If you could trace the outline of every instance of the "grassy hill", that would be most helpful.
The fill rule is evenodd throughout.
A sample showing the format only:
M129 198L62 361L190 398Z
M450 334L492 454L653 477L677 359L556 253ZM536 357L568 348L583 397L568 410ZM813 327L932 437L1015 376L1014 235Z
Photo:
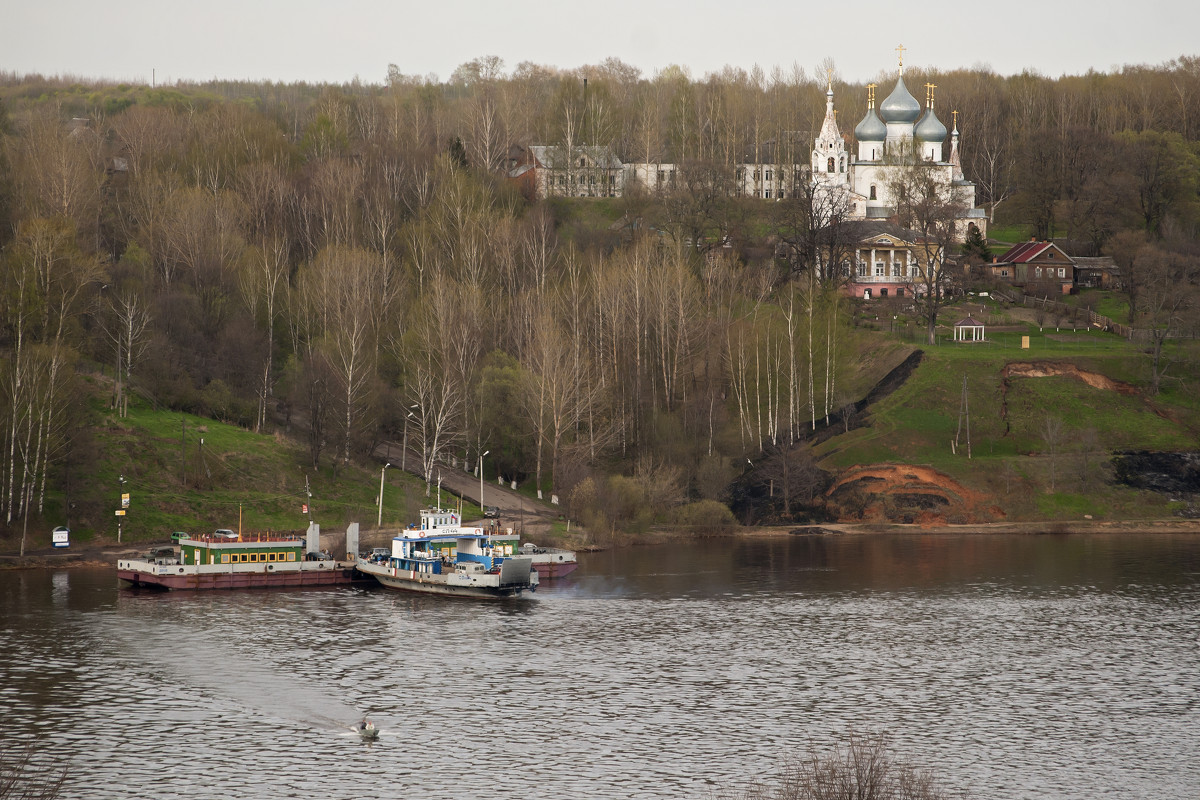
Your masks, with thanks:
M1112 484L1107 464L1113 450L1184 450L1200 448L1200 404L1192 387L1197 386L1195 341L1182 344L1192 366L1185 382L1173 382L1157 398L1144 395L1148 358L1136 344L1097 330L1040 327L1019 308L1004 308L990 300L973 300L947 308L939 322L945 333L934 347L912 341L926 356L905 384L870 410L871 424L830 439L815 450L826 470L840 471L856 465L887 463L927 465L981 496L982 503L996 517L1011 519L1055 519L1094 516L1125 518L1165 517L1171 510L1167 497ZM953 342L951 325L968 314L990 323L986 342ZM961 509L947 508L946 521L969 521ZM964 382L970 427L971 457L967 458ZM958 433L958 448L951 445Z
M963 522L999 519L1164 518L1174 510L1165 496L1113 484L1108 462L1113 450L1200 450L1200 398L1191 388L1199 384L1197 343L1183 343L1192 372L1154 398L1144 395L1147 356L1133 343L1096 330L1040 327L1025 309L1006 307L989 299L973 299L945 309L936 346L915 340L914 327L901 318L885 327L868 308L862 310L855 375L844 378L862 393L913 350L920 348L925 358L903 385L868 409L869 423L825 440L813 450L824 470L871 489L853 511L858 518ZM90 440L75 443L74 456L63 463L62 490L48 492L43 519L32 518L30 547L46 547L51 526L67 523L76 542L115 542L121 492L132 498L121 526L123 542L162 540L175 530L200 532L222 527L300 531L310 516L329 529L352 522L374 523L380 472L355 465L312 469L305 449L284 434L262 435L209 419L135 404L124 419L108 408L104 387L95 382L89 407ZM427 499L420 479L392 468L385 476L384 526L396 527L411 521ZM952 322L969 314L988 323L987 342L952 342ZM967 458L967 415L962 414L965 379L972 457ZM901 470L854 470L869 465L913 465ZM929 506L930 490L950 500Z
M48 494L44 520L30 546L47 546L51 526L66 523L71 528L73 541L116 541L121 493L130 494L130 505L121 521L122 541L162 540L174 531L205 532L222 527L249 530L304 530L308 524L307 502L313 519L326 528L337 528L354 521L373 526L378 516L379 471L354 465L314 470L299 443L282 435L262 435L210 419L133 404L127 418L118 418L97 389L87 411L94 420L90 441L77 446L86 456L64 482L64 490ZM385 475L383 525L394 528L415 520L419 508L429 504L422 480L393 468ZM479 509L468 502L467 507L473 514Z

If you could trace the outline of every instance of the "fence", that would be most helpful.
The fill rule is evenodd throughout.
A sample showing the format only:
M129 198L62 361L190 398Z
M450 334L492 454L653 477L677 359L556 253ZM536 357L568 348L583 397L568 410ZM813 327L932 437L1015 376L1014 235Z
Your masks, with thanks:
M1079 308L1056 301L1051 301L1046 295L1040 298L1024 293L1019 300L1024 307L1034 307L1049 311L1061 316L1069 318L1086 313L1088 324L1108 332L1112 332L1128 340L1148 343L1152 338L1152 331L1147 329L1136 329L1113 320L1088 309ZM1194 338L1196 334L1195 329L1189 332L1180 330L1169 330L1165 338ZM993 291L994 296L1002 297L1009 302L1015 303L1016 299Z

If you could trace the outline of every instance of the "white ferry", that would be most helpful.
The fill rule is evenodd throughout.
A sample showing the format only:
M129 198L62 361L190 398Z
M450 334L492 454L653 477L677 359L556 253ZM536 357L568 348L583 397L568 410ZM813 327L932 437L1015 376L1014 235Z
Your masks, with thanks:
M462 527L457 512L441 509L422 509L420 525L407 529L393 539L390 554L380 554L358 559L357 570L373 577L386 587L400 590L485 599L513 597L527 591L535 591L540 580L531 557L519 554L515 541L504 540L488 529Z

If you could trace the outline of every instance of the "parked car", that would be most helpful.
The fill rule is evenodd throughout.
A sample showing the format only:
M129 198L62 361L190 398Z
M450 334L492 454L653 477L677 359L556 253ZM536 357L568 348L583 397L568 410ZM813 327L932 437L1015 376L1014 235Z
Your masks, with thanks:
M178 562L178 556L174 548L165 546L153 548L145 553L145 559L160 565L167 564L173 564Z
M181 531L176 531L171 534L171 538L173 542L178 542L183 539L187 538L191 538L189 533Z
M499 518L499 508L496 506L486 506L484 512L484 517L489 518Z
M230 529L217 529L212 536L215 538L221 538L225 539L236 540L238 536L235 532Z

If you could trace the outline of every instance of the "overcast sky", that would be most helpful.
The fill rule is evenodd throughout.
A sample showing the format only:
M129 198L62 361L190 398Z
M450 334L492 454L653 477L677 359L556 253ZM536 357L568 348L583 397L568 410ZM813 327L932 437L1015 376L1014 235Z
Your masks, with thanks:
M684 66L696 79L729 65L746 69L801 66L811 75L826 56L834 59L841 79L860 82L894 70L897 44L906 46L905 65L944 69L987 65L1002 75L1032 69L1050 77L1116 69L1129 64L1158 64L1181 55L1200 55L1200 4L1190 0L1144 0L1110 5L1103 0L1010 0L1006 3L921 4L906 2L815 3L810 0L610 0L603 2L448 0L206 0L184 4L167 0L0 0L0 71L146 82L203 81L211 78L249 80L383 83L390 62L404 73L447 78L458 65L484 55L500 55L508 71L522 61L569 69L615 57L640 69L646 78L672 63Z

